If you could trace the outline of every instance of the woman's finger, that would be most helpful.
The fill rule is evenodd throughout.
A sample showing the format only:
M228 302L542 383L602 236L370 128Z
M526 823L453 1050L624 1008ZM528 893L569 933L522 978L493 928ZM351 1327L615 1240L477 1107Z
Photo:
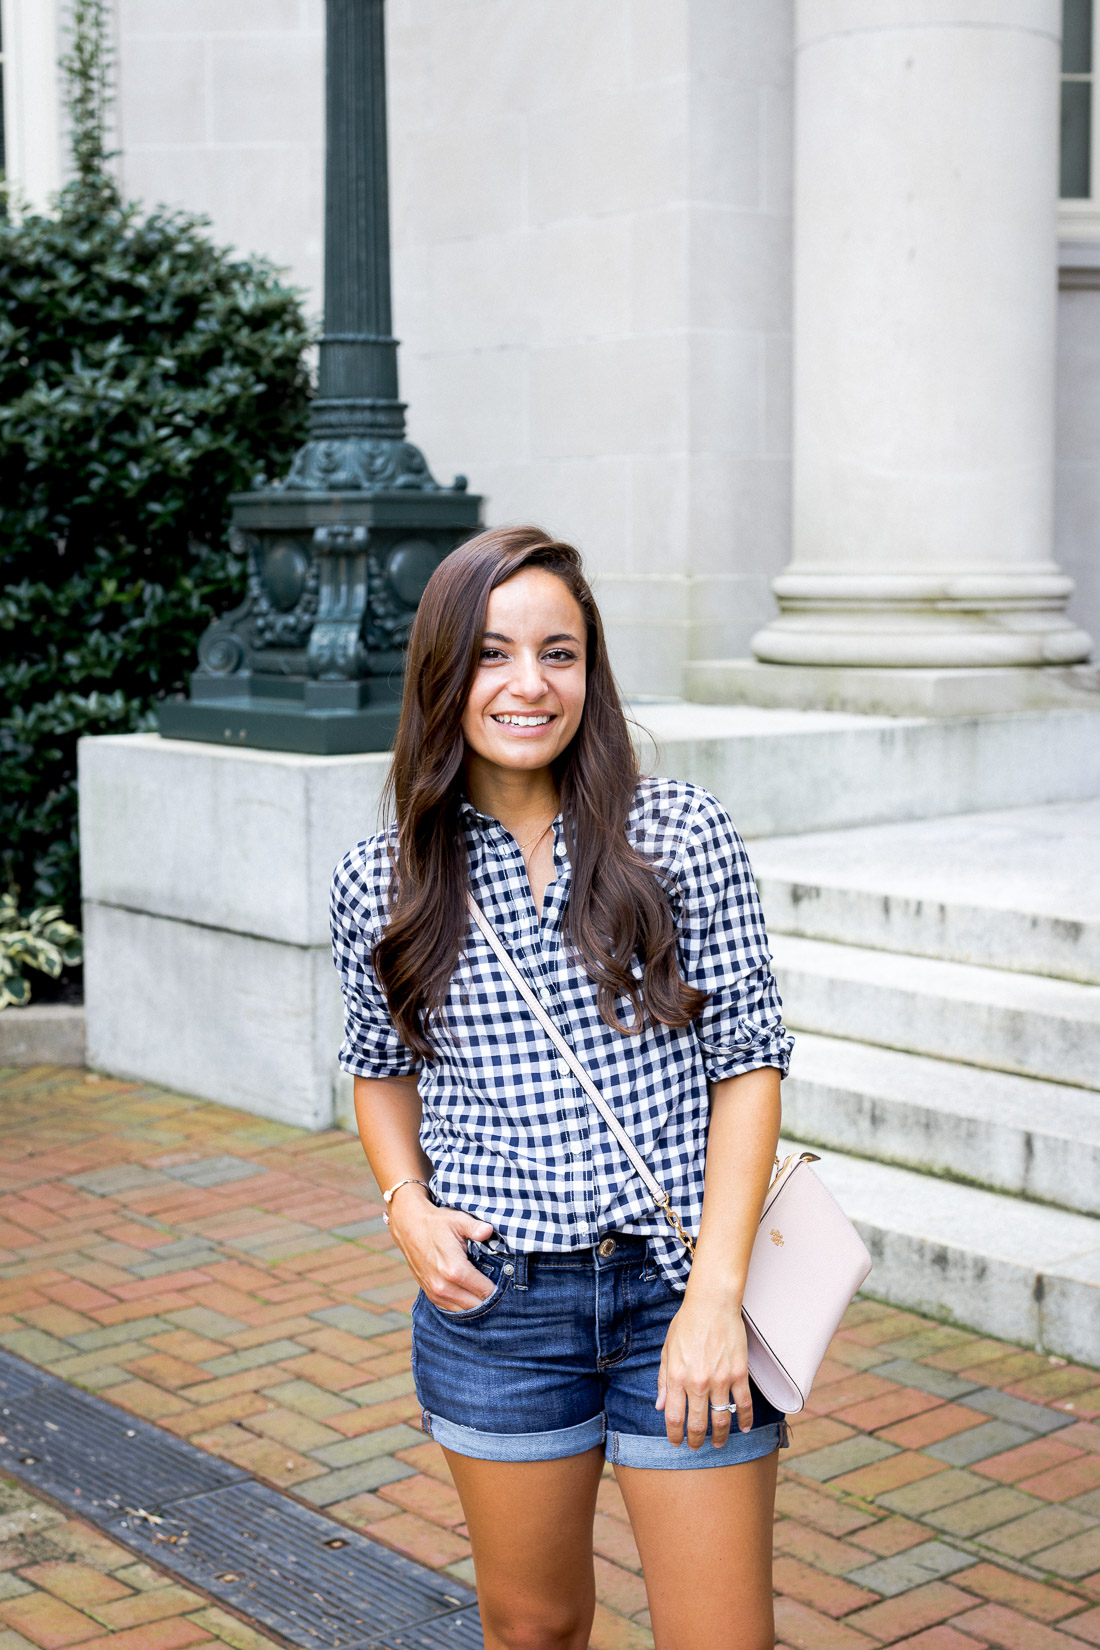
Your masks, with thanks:
M719 1387L714 1389L710 1395L711 1415L710 1413L712 1442L715 1447L721 1447L728 1439L732 1418L728 1408L715 1406L727 1406L731 1402L728 1388L724 1391Z
M734 1380L732 1387L732 1399L735 1404L739 1429L743 1432L748 1432L753 1427L753 1409L751 1393L747 1372Z
M466 1310L478 1304L492 1294L496 1286L494 1280L471 1262L463 1244L457 1252L445 1253L437 1272L436 1280L439 1296L437 1302L452 1310Z
M688 1391L687 1420L687 1440L690 1448L698 1448L705 1442L710 1416L710 1391Z
M493 1235L494 1229L490 1223L476 1218L462 1211L448 1211L447 1217L452 1230L464 1241L468 1238L486 1243Z
M667 1436L671 1444L678 1447L684 1440L687 1409L687 1398L682 1384L673 1378L667 1378L664 1393L664 1408Z

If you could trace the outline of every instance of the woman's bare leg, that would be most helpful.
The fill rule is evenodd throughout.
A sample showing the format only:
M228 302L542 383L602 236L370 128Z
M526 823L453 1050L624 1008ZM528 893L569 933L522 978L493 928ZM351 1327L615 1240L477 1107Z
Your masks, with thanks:
M482 1461L445 1451L470 1532L486 1650L586 1650L594 1612L593 1525L597 1491L605 1455L601 1447L557 1461L512 1463Z
M656 1650L772 1650L774 1638L772 1595L772 1532L778 1455L774 1454L728 1467L679 1471L616 1467L616 1474L632 1524L643 1567Z

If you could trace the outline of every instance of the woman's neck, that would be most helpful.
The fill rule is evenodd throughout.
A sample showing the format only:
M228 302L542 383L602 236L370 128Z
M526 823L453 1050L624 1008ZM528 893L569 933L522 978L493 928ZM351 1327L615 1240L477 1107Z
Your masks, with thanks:
M519 840L539 823L549 823L558 812L558 794L552 771L549 767L532 770L506 769L485 761L474 753L469 753L466 764L467 795L480 812L496 819Z

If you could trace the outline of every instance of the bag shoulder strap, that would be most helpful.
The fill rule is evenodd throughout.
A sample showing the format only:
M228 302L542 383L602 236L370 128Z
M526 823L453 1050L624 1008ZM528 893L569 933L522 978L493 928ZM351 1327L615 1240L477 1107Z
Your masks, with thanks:
M671 1217L669 1200L617 1116L607 1103L575 1052L541 1004L526 977L504 945L496 931L473 895L468 893L468 904L475 922L539 1024L575 1077L619 1144L657 1205Z

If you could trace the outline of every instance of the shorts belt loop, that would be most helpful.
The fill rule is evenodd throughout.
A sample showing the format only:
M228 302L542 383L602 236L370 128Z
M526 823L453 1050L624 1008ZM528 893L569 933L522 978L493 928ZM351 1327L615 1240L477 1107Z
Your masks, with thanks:
M513 1283L515 1290L526 1291L528 1287L528 1255L524 1253L518 1253L514 1255L515 1269Z

